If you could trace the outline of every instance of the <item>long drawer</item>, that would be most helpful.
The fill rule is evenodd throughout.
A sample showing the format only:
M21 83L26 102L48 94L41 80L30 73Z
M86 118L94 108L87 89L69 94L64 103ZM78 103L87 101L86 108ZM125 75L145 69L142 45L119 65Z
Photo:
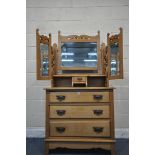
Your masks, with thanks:
M50 110L49 117L52 118L110 118L110 107L109 105L95 106L63 106L59 105L61 106L50 106Z
M108 102L110 101L109 96L109 92L107 91L103 92L51 92L49 95L49 102Z
M50 123L50 136L54 136L63 137L67 136L67 137L71 136L88 137L110 137L110 120L89 120L91 121L85 120L52 120Z

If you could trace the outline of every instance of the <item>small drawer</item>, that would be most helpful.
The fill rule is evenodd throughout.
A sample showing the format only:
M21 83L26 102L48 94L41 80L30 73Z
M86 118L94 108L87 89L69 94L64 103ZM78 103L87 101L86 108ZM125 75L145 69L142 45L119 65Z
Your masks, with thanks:
M110 137L110 120L89 120L91 121L85 120L73 120L75 121L69 120L52 120L50 124L50 136L55 136L60 137L67 136L67 137L71 136L88 137L88 136L95 137Z
M80 76L78 77L72 77L73 82L86 82L87 78L85 77Z
M49 117L52 118L110 118L110 107L109 105L97 106L63 106L59 105L61 106L50 106L50 110Z
M81 76L77 77L72 77L72 86L79 86L80 85L87 86L87 77L84 77Z
M109 92L107 91L103 92L52 92L49 94L49 98L48 101L51 102L56 102L54 103L58 102L60 103L63 102L78 102L76 103L83 102L108 102L110 101L109 96Z

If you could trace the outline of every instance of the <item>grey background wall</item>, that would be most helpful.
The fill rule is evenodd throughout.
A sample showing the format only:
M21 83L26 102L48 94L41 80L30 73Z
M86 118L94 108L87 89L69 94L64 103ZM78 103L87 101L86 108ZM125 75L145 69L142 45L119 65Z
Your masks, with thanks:
M66 35L71 34L82 34L95 35L99 29L100 30L101 36L101 42L107 42L106 38L107 32L114 33L119 33L118 27L122 27L124 32L123 36L124 61L124 80L115 80L110 82L110 85L116 87L115 94L115 115L116 137L128 137L129 119L129 66L128 68L129 60L129 7L128 0L27 0L27 30L26 35L27 39L26 48L26 66L27 64L26 73L27 80L26 84L27 94L26 93L27 119L26 121L27 125L27 136L44 136L45 104L45 93L43 88L50 86L50 81L36 81L36 36L35 34L36 28L39 28L41 34L45 34L52 33L52 44L57 42L57 36L58 30L61 30L62 34Z

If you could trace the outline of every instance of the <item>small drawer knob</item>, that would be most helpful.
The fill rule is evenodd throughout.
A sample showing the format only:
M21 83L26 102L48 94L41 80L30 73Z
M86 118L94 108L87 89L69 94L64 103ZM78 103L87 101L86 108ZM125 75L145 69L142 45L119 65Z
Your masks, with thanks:
M103 127L93 127L94 131L94 132L99 133L103 132Z
M57 115L62 116L67 112L64 110L56 110L57 114Z
M93 110L94 114L98 116L98 115L102 115L103 114L103 110Z
M56 127L56 131L60 133L63 133L65 130L65 128L63 127Z
M65 96L63 95L58 95L56 96L57 100L61 101L65 100Z

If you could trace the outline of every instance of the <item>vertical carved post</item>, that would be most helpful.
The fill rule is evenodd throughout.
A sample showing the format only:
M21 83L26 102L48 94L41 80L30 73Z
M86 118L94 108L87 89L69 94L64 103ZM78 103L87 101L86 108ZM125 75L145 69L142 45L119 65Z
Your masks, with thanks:
M120 64L120 78L123 79L123 30L120 26L120 32L118 36L119 38L118 37L119 41L119 46L120 60L121 60L119 66Z
M57 57L58 55L57 59L58 67L57 66L57 70L58 72L60 65L61 67L61 34L59 33L61 33L59 29L58 34L58 52Z
M56 74L57 66L57 51L58 53L57 44L55 42L53 45L53 70L54 74Z
M40 80L40 68L41 64L40 60L41 62L40 53L40 38L39 29L36 29L36 59L37 57L36 62L36 70L37 76L37 80Z
M97 40L97 44L98 58L98 74L102 75L100 74L102 74L102 70L101 63L102 63L101 60L102 62L101 57L100 44L100 31L98 31Z
M101 57L102 61L102 71L103 75L106 75L106 48L105 50L106 46L105 48L105 43L102 43L101 46L101 51L102 59Z
M102 61L102 74L106 76L105 82L105 86L108 86L109 85L108 76L107 78L108 73L107 75L108 69L108 57L107 48L104 42L103 44L102 42L101 47Z
M49 53L48 57L49 61L49 75L50 79L54 78L51 76L53 76L52 69L51 71L52 67L52 65L51 67L52 63L51 60L52 62L51 57L52 56L51 53L52 53L51 48L51 44L52 40L51 33L49 35L49 45L48 43L49 47Z
M51 68L52 74L51 83L51 87L54 86L53 79L54 77L52 76L56 74L57 66L57 54L58 48L57 50L57 45L58 44L54 43L51 49L52 49L51 52L52 50L51 57Z
M110 33L107 33L107 48L106 47L108 61L107 68L107 74L106 72L108 80L109 78L110 72L109 74L110 68L110 49L109 48L111 47L108 46L110 43L110 37L109 39Z

